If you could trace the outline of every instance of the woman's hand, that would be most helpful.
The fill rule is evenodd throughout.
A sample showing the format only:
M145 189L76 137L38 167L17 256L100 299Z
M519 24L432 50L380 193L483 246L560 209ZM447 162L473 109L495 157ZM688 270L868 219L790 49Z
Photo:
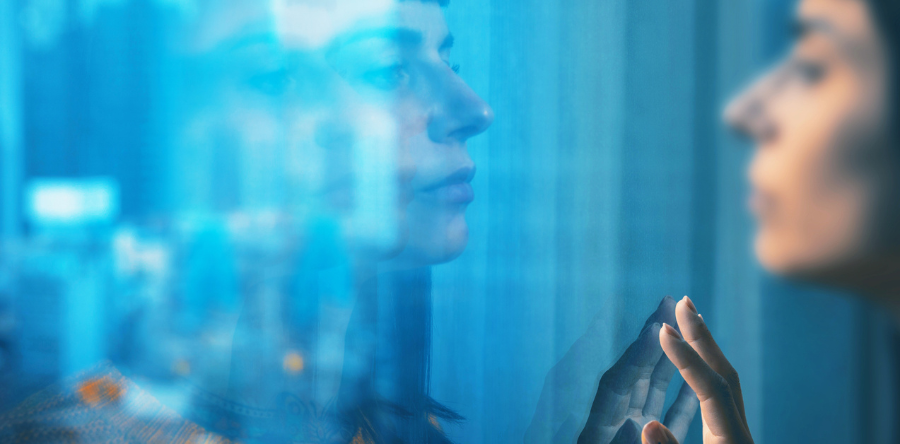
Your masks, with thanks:
M662 326L675 319L675 301L667 296L646 322L641 334L618 361L602 376L591 408L590 415L578 440L578 444L634 444L640 441L642 426L651 422L659 424L669 384L677 369L664 354L658 339ZM665 421L669 431L683 440L697 408L697 399L690 387L684 384L676 400L667 413Z
M702 317L698 313L692 301L686 296L676 305L675 314L681 334L669 324L664 324L659 333L660 344L665 353L678 369L685 380L696 393L699 400L703 423L703 444L753 444L746 420L738 374L725 357L713 338ZM680 440L666 427L655 420L646 424L642 431L642 440L644 444L677 444Z

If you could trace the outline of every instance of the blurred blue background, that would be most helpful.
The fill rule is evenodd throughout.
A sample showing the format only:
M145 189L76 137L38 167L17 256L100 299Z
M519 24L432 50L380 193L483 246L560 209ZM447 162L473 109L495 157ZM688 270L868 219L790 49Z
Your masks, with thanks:
M494 127L468 143L479 170L473 184L479 196L467 212L472 240L458 260L434 268L433 396L468 419L448 431L455 442L520 442L536 406L545 375L598 313L604 320L608 346L600 351L611 364L633 338L663 295L692 295L742 378L748 419L757 442L881 442L889 434L896 403L891 346L896 342L880 315L837 294L778 281L761 273L750 251L751 222L744 208L747 147L724 131L719 114L727 98L786 50L794 1L742 0L624 1L452 0L445 13L456 38L454 57L464 79L495 108ZM178 354L193 343L140 341L159 325L189 332L209 308L236 304L228 288L210 291L203 275L235 273L218 259L228 254L221 229L197 220L171 223L173 209L191 204L171 188L177 146L170 142L179 99L167 37L178 0L1 0L0 7L0 221L0 411L12 407L45 384L106 359L124 363L147 377L163 380L188 371ZM170 270L183 231L200 232L206 256L181 262L187 268ZM224 156L216 170L226 176L237 171ZM687 442L700 443L699 417ZM174 273L179 291L168 289Z

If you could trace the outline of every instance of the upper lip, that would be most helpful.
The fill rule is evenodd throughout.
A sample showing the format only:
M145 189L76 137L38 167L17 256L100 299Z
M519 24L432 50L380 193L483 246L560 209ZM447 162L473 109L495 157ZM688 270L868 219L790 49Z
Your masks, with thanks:
M426 192L435 190L445 186L468 183L473 179L476 171L474 167L467 166L458 169L444 178L421 189L421 190Z

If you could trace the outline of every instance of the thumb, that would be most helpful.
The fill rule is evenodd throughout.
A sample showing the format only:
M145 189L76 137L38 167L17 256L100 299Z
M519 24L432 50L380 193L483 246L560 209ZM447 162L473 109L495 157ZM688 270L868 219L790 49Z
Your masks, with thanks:
M641 437L642 439L642 444L678 444L678 441L669 429L658 421L651 421L644 426Z

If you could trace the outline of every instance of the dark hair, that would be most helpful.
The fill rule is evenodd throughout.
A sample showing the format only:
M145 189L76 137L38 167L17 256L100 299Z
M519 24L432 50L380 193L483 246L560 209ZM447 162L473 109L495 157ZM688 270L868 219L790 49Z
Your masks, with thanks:
M449 440L443 435L438 421L457 422L463 420L461 416L434 400L430 395L431 317L432 313L431 274L429 267L414 270L384 274L362 286L346 343L348 348L355 348L359 353L360 334L366 335L365 326L373 326L377 333L377 356L372 356L369 376L361 386L346 380L341 389L341 409L350 430L359 433L368 442L379 444L407 443L450 444ZM390 387L391 394L380 393L377 385Z
M891 112L896 116L900 111L900 3L896 0L866 0L870 8L870 15L877 26L877 30L883 41L887 52L889 76L888 92L890 99Z

